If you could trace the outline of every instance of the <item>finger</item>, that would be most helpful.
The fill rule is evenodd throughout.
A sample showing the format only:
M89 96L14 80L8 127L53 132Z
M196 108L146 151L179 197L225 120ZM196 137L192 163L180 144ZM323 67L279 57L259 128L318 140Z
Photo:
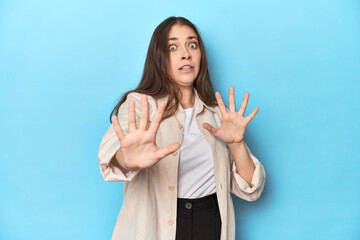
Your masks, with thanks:
M173 143L171 144L165 148L159 149L157 153L158 154L158 158L161 159L172 153L176 151L180 148L180 144L178 143Z
M236 106L234 92L234 86L231 86L229 90L229 111L232 112L236 112Z
M217 130L219 129L215 128L208 123L204 123L203 126L203 127L215 136L217 135Z
M219 92L215 92L217 93L215 94L218 104L222 117L223 116L227 113L226 107L223 101Z
M259 107L257 107L245 118L248 124L252 119L253 119L258 112L259 111Z
M161 121L166 105L167 104L163 103L164 102L160 103L155 114L154 118L152 120L150 127L149 126L149 131L153 131L151 132L156 133L157 130Z
M126 136L123 131L119 123L118 119L116 115L113 115L111 119L112 121L113 126L117 136L120 141Z
M132 100L131 100L128 105L128 119L129 133L136 130L136 123L135 106L135 102Z
M149 112L148 111L148 100L146 95L144 94L142 94L141 97L141 110L140 114L139 129L141 129L146 130L146 129L148 122L148 116Z
M248 103L249 97L250 94L247 91L244 96L243 100L238 112L242 117L244 114Z

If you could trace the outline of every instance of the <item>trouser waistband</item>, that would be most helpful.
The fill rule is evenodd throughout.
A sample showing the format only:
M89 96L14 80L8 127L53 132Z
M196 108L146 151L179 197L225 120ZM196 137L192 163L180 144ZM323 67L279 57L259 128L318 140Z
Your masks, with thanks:
M218 209L218 204L217 197L216 193L203 197L194 199L178 198L178 208L186 210L199 211L207 209L210 207L213 207L214 209Z

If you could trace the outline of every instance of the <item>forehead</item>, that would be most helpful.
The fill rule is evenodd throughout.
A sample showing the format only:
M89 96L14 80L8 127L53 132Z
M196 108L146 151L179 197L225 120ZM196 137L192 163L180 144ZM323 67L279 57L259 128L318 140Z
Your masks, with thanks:
M168 37L171 38L185 39L190 36L192 36L197 37L197 36L194 30L190 27L186 25L175 24L170 28L169 35Z

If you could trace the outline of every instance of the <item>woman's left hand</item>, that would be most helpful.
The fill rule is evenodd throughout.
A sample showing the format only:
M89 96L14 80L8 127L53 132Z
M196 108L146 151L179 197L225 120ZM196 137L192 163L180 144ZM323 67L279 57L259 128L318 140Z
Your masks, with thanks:
M229 111L227 111L226 107L223 101L219 92L215 94L222 117L222 122L220 128L213 128L210 124L206 123L203 124L204 128L211 132L215 136L229 145L238 144L243 142L245 132L246 128L249 123L255 116L259 110L257 106L246 118L244 115L247 105L250 93L246 92L240 108L238 112L236 112L235 99L234 92L234 88L235 87L231 86L229 92Z

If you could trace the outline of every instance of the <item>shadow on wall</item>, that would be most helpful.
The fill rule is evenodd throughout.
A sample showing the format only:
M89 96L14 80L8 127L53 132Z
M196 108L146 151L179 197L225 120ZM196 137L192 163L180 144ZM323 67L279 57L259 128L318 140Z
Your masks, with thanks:
M271 175L267 170L266 166L267 160L265 155L261 154L261 146L258 145L256 139L251 136L251 133L247 132L245 141L249 147L254 156L258 158L263 165L265 169L266 176L266 180L264 189L260 197L255 201L251 202L241 199L236 196L232 194L233 204L234 202L236 225L236 238L234 239L239 239L246 240L247 232L249 231L246 227L245 223L247 222L246 216L251 214L251 212L258 211L261 216L261 209L265 209L265 206L269 201L270 196L268 194L271 190L271 181L268 176Z

